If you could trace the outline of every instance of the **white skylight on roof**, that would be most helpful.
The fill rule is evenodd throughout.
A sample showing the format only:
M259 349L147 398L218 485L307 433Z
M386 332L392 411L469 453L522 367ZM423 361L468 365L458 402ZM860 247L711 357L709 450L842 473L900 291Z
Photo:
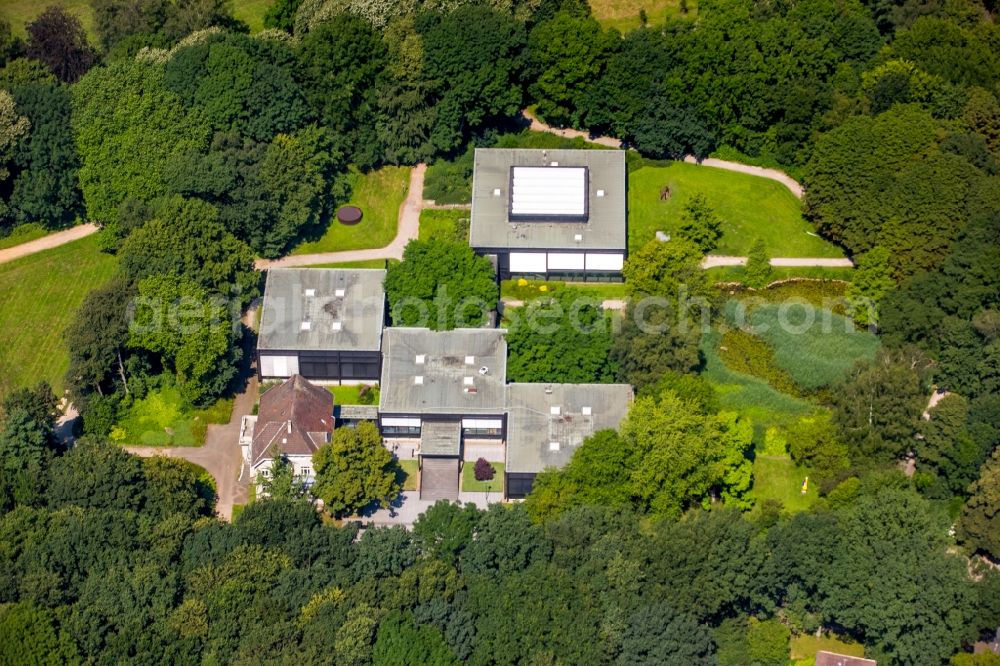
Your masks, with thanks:
M340 288L335 290L335 297L344 297L346 292L344 288Z
M417 385L423 385L423 376L416 375L418 376L414 376L414 384Z
M499 188L494 188L493 192L493 196L498 197L501 195L501 189Z
M516 166L512 168L511 214L524 216L541 215L550 215L581 216L586 214L587 184L587 170L583 167L522 167Z
M307 331L311 329L311 322L307 321L303 321L300 327L302 331Z
M464 361L466 365L474 365L475 363L475 357L470 355L466 355Z
M305 292L305 296L309 297L313 297L317 294L315 289L306 289Z
M421 365L425 364L426 359L426 355L422 354L417 354L415 357L415 364Z
M596 192L596 196L599 197L604 197L605 195L605 190L601 189L598 189Z
M342 322L336 321L332 323L332 330L334 331L338 331L342 330Z
M560 415L561 411L561 410L560 406L552 406L550 409L550 414L553 415Z
M551 441L549 444L549 450L552 451L559 451L560 449L560 443L557 441Z
M584 415L588 416L592 415L592 408L589 406L586 406L582 407L582 415Z
M581 234L575 234L574 236L574 240L577 242L579 242L583 240L583 235Z
M466 376L463 380L463 384L466 386L470 386L474 385L474 378L471 376Z

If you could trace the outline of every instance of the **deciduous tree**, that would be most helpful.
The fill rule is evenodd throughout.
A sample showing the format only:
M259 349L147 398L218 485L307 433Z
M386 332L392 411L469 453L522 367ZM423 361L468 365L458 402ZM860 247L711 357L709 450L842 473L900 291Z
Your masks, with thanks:
M492 265L487 259L478 256L467 246L434 240L423 241L415 240L409 242L404 250L402 262L390 265L384 282L393 324L399 326L427 326L434 330L448 330L458 327L473 327L481 325L489 312L495 308L499 294Z
M33 21L25 25L28 36L26 51L28 57L41 61L63 82L74 83L84 75L96 61L96 55L87 42L86 34L79 19L58 5L52 5L47 8Z
M969 487L970 496L963 508L961 517L958 524L958 532L961 539L973 549L981 551L995 558L1000 558L1000 448L997 448L981 468L978 480Z
M340 428L335 431L332 443L323 446L313 455L313 462L316 472L316 483L311 492L324 501L328 510L338 517L352 514L371 505L387 507L398 497L401 487L397 479L397 466L391 454L383 445L378 429L371 422L363 422L355 428Z

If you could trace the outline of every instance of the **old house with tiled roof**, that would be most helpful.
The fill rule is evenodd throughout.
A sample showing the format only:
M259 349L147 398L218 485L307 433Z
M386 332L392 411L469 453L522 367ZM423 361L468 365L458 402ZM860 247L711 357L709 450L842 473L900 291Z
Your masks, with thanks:
M308 484L313 482L312 454L331 440L334 427L333 396L327 389L314 385L300 375L293 375L289 380L261 394L258 415L244 417L240 437L244 460L253 478L268 474L276 454L284 455L292 465L296 475Z

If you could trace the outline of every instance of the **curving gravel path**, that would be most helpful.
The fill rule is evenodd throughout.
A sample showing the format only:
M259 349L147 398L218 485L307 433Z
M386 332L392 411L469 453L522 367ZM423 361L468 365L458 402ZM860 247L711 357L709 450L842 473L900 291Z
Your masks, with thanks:
M0 264L6 263L19 258L64 245L91 235L99 231L99 227L93 223L86 223L66 230L53 233L37 239L8 248L0 250Z
M275 260L258 259L255 264L258 270L266 270L272 267L291 267L382 259L401 259L406 243L418 237L420 213L424 203L423 196L424 178L427 164L420 163L412 168L407 196L399 210L397 234L393 241L387 246L380 248L297 255L291 255Z
M787 188L799 199L803 198L804 190L798 182L780 170L747 165L729 161L712 158L708 158L699 161L693 155L689 155L684 158L684 162L743 173L773 180L779 182ZM617 138L599 136L594 138L587 133L577 130L555 128L546 124L541 121L525 108L521 113L530 123L530 129L541 132L546 132L566 138L582 138L586 141L600 145L616 148L622 148L622 142Z
M815 258L805 257L803 258L771 258L770 265L778 267L842 267L849 268L854 266L849 258ZM728 266L741 266L747 264L747 257L737 256L707 255L702 262L702 268L708 268Z

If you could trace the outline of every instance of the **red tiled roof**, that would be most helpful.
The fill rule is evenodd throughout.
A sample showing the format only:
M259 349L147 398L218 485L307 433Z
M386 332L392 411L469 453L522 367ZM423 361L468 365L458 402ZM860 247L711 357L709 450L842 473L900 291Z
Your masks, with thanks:
M285 455L310 455L329 440L334 427L332 394L324 388L316 386L299 375L293 375L290 379L264 393L261 397L251 450L251 465L255 466L260 462L270 457L270 449L276 444Z

